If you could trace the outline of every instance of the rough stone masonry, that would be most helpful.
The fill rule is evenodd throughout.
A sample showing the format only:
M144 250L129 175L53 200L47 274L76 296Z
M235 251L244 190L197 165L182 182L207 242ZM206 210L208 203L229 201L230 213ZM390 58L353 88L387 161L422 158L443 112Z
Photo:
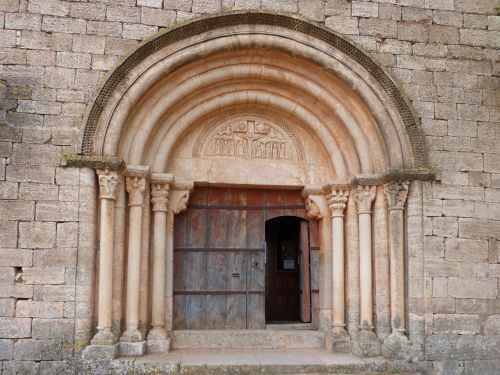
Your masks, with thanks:
M408 289L412 288L412 275L424 275L422 297L413 309L422 311L425 334L420 340L424 351L422 366L430 374L497 374L500 370L500 31L499 2L494 0L246 0L0 0L0 356L2 373L56 374L74 372L74 362L93 336L96 232L94 199L95 195L94 172L84 168L62 167L62 154L78 152L83 114L107 72L138 44L160 30L201 15L241 9L264 9L296 14L330 28L365 49L389 74L410 100L424 131L429 165L437 171L437 180L424 185L424 270L409 269Z

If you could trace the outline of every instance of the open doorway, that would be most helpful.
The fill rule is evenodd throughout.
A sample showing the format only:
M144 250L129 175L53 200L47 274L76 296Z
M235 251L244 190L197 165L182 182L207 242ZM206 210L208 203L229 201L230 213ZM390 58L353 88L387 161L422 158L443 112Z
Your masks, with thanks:
M310 255L308 222L302 218L289 216L284 216L268 220L265 227L266 249L266 323L284 323L311 322L311 300Z

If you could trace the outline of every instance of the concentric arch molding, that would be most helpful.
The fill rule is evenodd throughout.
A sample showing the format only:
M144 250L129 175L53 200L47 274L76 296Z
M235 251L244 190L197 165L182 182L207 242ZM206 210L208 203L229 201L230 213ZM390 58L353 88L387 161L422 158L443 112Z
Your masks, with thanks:
M90 155L95 154L94 145L99 120L107 103L115 90L122 82L130 71L152 54L184 39L217 29L241 25L253 25L276 26L302 33L329 45L347 56L361 66L380 86L391 100L399 115L404 126L412 148L414 168L421 169L427 168L426 152L422 134L418 121L411 108L409 103L389 76L370 56L352 43L325 27L310 22L297 16L259 11L235 11L237 12L224 13L198 18L180 25L171 29L167 29L144 41L110 72L95 96L93 101L89 106L83 120L83 132L80 153L84 155Z

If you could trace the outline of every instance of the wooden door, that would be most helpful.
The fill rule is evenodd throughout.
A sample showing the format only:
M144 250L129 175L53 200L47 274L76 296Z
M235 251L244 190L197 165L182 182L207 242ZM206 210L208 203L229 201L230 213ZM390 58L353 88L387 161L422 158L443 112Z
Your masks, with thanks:
M176 217L174 237L174 329L223 329L265 328L265 222L270 218L286 215L306 218L305 206L299 191L246 189L233 189L206 187L196 187L191 197L187 210Z
M301 288L300 292L301 300L301 311L300 313L302 322L311 322L311 273L310 262L309 223L305 221L300 221L300 284Z

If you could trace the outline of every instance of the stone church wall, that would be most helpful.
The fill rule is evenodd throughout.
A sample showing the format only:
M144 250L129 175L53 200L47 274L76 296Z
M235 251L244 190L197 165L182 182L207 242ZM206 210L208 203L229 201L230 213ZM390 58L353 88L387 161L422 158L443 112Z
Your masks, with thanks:
M50 373L66 369L92 337L93 301L91 291L95 276L95 216L93 170L62 168L61 159L64 152L77 152L82 116L101 79L133 47L159 30L198 15L236 9L272 9L297 14L323 24L362 46L385 68L411 101L425 133L429 163L437 172L439 181L424 184L424 270L409 270L411 290L412 276L424 274L424 290L410 291L410 295L422 297L410 301L409 311L424 313L425 337L424 348L428 369L437 373L466 374L494 373L500 366L500 104L499 78L500 16L495 15L496 0L385 0L363 1L329 0L99 0L79 1L38 0L0 0L0 355L4 375L18 371Z

